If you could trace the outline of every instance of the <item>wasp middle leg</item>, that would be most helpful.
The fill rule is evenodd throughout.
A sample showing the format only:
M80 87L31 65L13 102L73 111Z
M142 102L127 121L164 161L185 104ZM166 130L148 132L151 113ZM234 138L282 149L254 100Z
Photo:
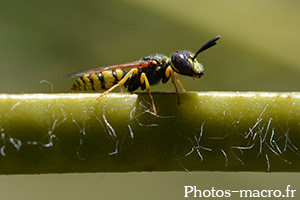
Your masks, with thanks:
M178 105L180 105L180 99L179 94L175 81L176 80L181 88L183 92L187 92L186 91L183 87L176 74L171 67L170 65L169 68L168 66L165 72L165 76L168 78L171 77L171 81L173 84L175 88L178 99Z

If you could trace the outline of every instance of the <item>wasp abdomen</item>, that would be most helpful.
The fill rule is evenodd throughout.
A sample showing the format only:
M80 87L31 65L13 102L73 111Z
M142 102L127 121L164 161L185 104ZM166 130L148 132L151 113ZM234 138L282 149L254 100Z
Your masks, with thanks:
M78 78L75 82L71 88L71 90L84 91L89 90L87 91L92 91L105 90L110 88L114 85L118 83L126 74L127 73L125 70L119 69L115 69L117 70L109 70L98 73L93 73L88 75L84 75Z

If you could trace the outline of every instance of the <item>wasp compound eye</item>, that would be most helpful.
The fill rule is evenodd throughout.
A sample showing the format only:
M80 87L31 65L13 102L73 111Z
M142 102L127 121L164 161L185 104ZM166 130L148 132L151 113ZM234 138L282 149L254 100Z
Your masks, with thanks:
M198 78L199 78L204 74L203 70L204 71L203 67L197 60L192 57L192 53L185 51L178 51L172 55L171 59L171 63L172 67L176 72L180 74Z
M192 74L192 67L190 61L189 63L190 53L183 51L178 51L171 56L171 61L172 67L175 71L179 73L179 74L188 75Z

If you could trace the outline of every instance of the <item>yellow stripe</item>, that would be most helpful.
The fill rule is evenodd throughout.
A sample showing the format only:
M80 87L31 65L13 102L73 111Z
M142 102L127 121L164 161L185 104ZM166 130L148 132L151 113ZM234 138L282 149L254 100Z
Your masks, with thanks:
M113 76L112 71L104 71L102 72L104 83L105 81L105 86L106 84L107 83L111 83L115 82L115 78Z
M73 86L78 87L80 86L77 81L73 84Z
M90 86L92 85L89 78L87 78L89 77L85 75L81 78L84 80L85 84L85 85Z
M94 85L101 85L101 83L97 75L95 74L91 74L90 77L93 81Z
M85 85L81 79L82 78L78 78L77 81L77 82L79 85L80 86Z
M84 91L85 90L85 86L80 86L79 89L80 90Z
M92 91L93 90L93 86L91 85L86 85L85 89L89 91Z
M99 84L95 85L97 84L94 84L94 90L99 91L99 90L103 90L101 85Z
M117 80L121 80L124 74L122 70L118 69L116 69L115 72L117 79Z
M104 83L105 88L107 89L111 88L114 84L115 83Z

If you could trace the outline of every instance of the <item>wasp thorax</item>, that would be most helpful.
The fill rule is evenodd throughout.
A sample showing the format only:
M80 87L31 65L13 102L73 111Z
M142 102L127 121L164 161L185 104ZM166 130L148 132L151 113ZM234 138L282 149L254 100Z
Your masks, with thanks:
M187 51L178 51L172 55L171 58L171 63L173 70L180 74L189 76L199 78L204 74L204 70L202 64L199 63L196 59L192 57L192 53L191 53Z

